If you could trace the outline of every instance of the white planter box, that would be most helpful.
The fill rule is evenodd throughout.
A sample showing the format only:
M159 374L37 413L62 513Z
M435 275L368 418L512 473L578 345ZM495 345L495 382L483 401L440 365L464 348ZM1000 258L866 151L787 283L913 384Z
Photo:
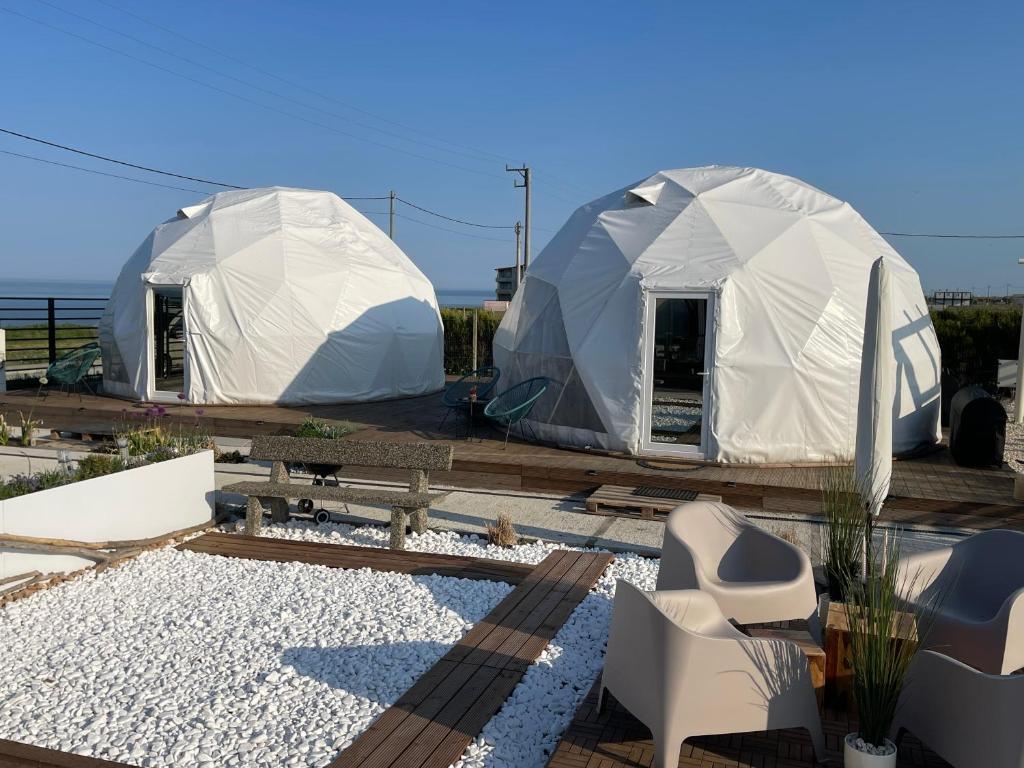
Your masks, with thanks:
M214 512L215 491L213 451L203 452L22 496L0 502L0 533L4 534L94 542L155 537L210 521ZM0 546L0 578L34 570L44 572L68 572L92 565L94 561L69 556L22 552L11 546Z

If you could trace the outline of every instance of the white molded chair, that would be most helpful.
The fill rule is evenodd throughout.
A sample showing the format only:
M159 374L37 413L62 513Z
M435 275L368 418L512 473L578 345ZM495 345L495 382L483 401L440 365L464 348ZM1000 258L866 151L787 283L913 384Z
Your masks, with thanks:
M1024 676L1002 676L983 673L940 653L925 650L917 653L910 667L898 705L891 735L895 741L906 731L911 732L927 746L956 768L1024 768L1024 730L1021 719L1024 708Z
M1024 533L1007 530L992 530L975 534L949 547L901 558L898 586L907 609L929 613L932 619L924 646L961 661L981 671L993 674L1007 674L1024 667Z
M789 641L748 637L729 624L710 595L694 590L647 592L619 579L617 588L599 701L603 704L606 691L652 731L655 743L654 768L677 768L682 743L687 737L802 727L808 729L819 761L824 758L824 739L808 662L800 648Z
M796 546L757 527L728 505L712 502L691 502L675 508L666 523L657 589L698 589L713 596L725 617L741 624L746 624L805 619L817 644L822 641L817 598L811 563L807 555Z

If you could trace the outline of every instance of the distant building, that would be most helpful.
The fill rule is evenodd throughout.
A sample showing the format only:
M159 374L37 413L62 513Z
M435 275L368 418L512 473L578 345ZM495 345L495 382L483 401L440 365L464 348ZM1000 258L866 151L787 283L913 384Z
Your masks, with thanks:
M935 291L932 296L929 302L930 306L939 307L971 306L973 298L973 293L969 291Z
M496 300L501 301L511 301L515 293L516 288L515 283L515 266L504 267L496 268ZM520 269L520 276L524 275L525 271L521 264Z

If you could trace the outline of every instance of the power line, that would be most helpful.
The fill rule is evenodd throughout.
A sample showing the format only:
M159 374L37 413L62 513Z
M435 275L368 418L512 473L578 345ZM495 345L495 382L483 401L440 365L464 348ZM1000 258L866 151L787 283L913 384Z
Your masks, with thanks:
M458 235L464 237L495 242L499 242L506 243L511 241L504 238L500 238L488 237L460 231L436 225L396 212L395 215L400 218L423 226Z
M246 189L244 187L161 170L97 154L21 133L4 128L0 128L0 133L11 135L23 139L100 160L156 174L218 186L234 189Z
M439 213L415 204L400 197L395 199L404 204L420 211L439 218L456 223L468 226L487 229L514 229L514 225L492 225L475 223L444 215Z
M478 156L431 144L362 122L355 120L348 116L327 110L315 105L233 75L229 73L150 42L60 6L47 0L36 0L36 2L73 17L163 54L230 80L242 85L313 111L319 112L334 118L348 122L356 126L380 133L399 140L421 145L430 149L469 158L478 162L484 161Z
M1024 239L1024 234L943 234L919 233L880 232L879 234L886 236L897 237L928 238L955 239Z
M468 173L495 178L501 178L496 174L434 158L351 133L325 123L302 116L184 74L84 36L0 5L0 10L38 25L61 33L157 70L258 107L329 131L343 136L429 162L446 166Z
M458 147L503 162L506 158L492 152L449 140L397 121L384 117L292 80L283 77L193 38L187 36L173 29L155 22L107 0L95 0L100 3L198 47L205 49L263 75L274 79L292 88L301 90L382 122L454 147ZM382 130L372 126L366 126L374 130ZM405 137L399 137L409 141L416 141ZM443 151L451 151L441 148L435 147Z
M0 154L2 154L52 165L72 169L89 173L133 182L158 187L202 194L210 194L204 191L159 183L116 174L109 173L74 165L59 162L38 157L4 150L0 150Z

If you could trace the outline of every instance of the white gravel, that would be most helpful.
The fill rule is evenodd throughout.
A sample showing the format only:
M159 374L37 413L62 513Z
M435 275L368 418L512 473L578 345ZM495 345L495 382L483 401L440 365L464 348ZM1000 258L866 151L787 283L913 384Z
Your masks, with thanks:
M168 549L144 554L125 566L63 584L0 610L0 737L141 766L324 766L512 589L505 583L327 568L299 563L280 564L208 556Z
M492 718L476 741L468 748L454 768L543 768L601 668L610 620L616 578L622 578L645 589L654 589L660 561L631 554L618 554L591 594L587 596L521 681L498 714ZM408 538L408 548L417 551L455 554L538 563L557 546L541 542L505 549L489 545L479 537L460 537L454 533L430 532ZM265 535L284 538L372 546L387 546L387 529L330 524L318 526L303 521L294 521L282 526L271 526L265 529Z
M167 549L144 554L126 566L57 586L0 610L0 737L143 766L325 766L512 588L503 583L332 569L298 563L281 564L229 559ZM616 577L653 589L659 561L621 553L593 591L580 605L455 767L542 768L601 668ZM408 538L409 549L536 563L557 547L540 542L503 550L478 538L431 532ZM386 528L295 522L264 528L267 536L368 546L387 546Z

